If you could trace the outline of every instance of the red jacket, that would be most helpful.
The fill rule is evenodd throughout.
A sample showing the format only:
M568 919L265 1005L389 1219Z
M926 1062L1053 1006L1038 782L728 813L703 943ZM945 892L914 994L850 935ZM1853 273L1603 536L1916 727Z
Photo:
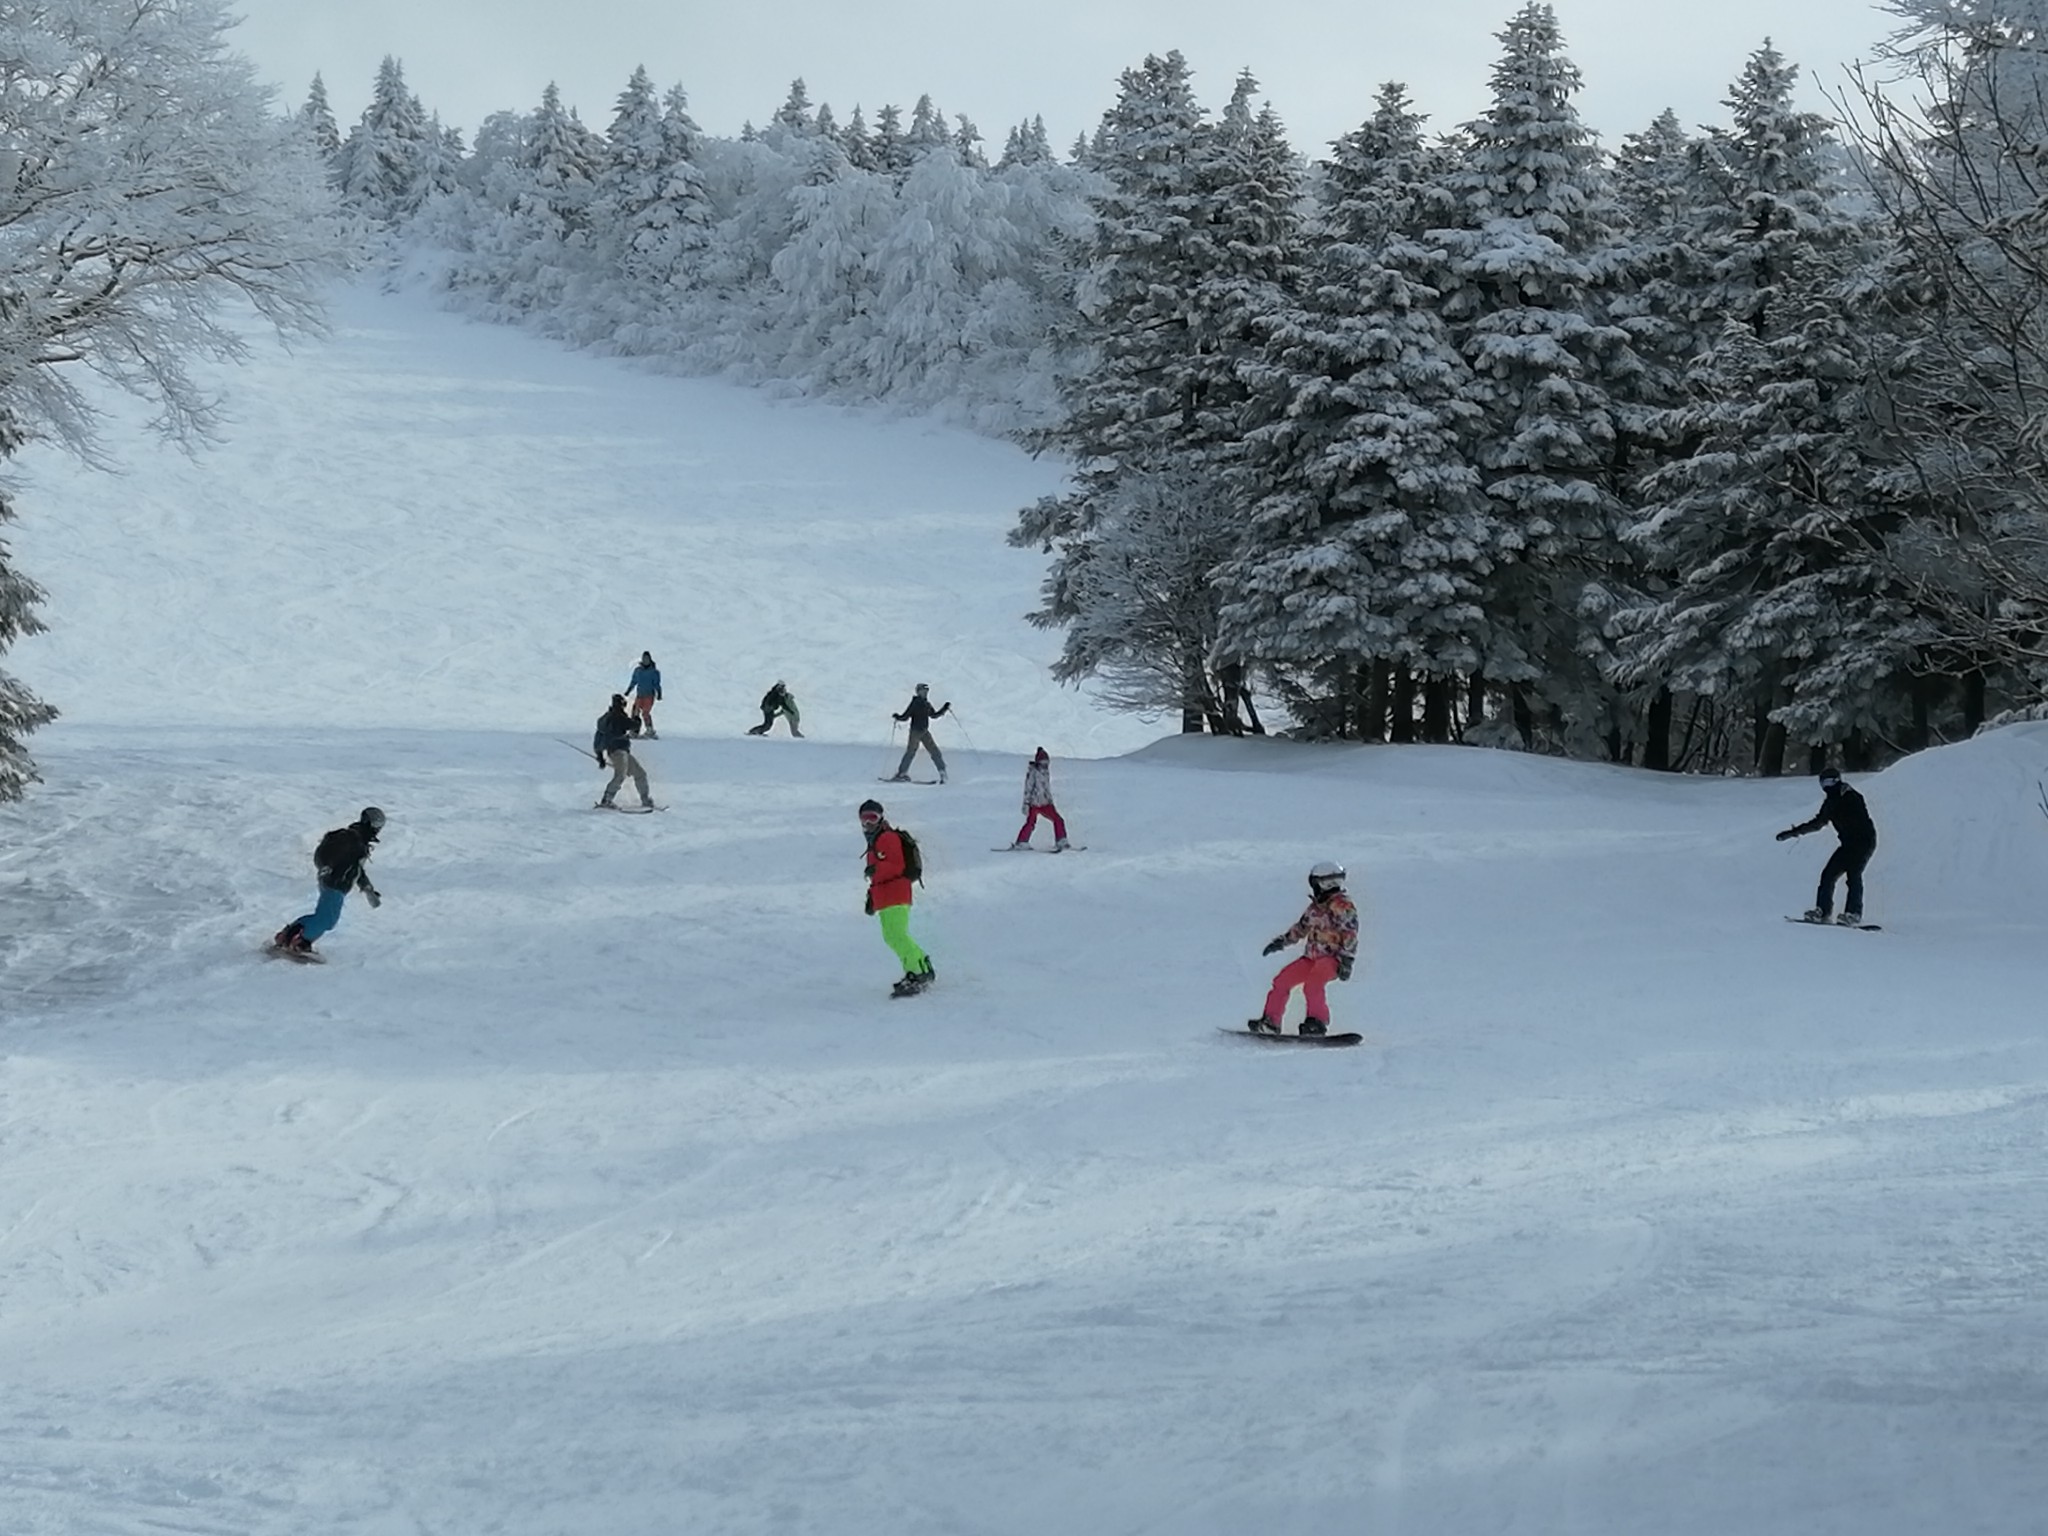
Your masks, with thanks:
M912 882L905 877L906 863L899 834L884 823L881 829L869 843L866 856L866 866L869 884L870 911L879 912L886 908L912 904Z

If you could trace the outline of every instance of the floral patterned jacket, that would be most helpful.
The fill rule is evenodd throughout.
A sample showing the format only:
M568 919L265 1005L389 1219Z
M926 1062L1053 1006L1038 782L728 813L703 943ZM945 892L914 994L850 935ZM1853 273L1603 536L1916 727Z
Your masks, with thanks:
M1322 901L1312 901L1296 924L1276 941L1283 946L1306 940L1304 953L1307 958L1329 958L1343 961L1355 958L1359 927L1358 911L1348 893L1339 890Z

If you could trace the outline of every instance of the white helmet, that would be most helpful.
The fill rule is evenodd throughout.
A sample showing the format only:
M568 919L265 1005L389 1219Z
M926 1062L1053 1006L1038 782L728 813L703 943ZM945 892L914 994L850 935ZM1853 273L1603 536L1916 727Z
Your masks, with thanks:
M1339 864L1329 861L1321 861L1312 867L1308 877L1312 892L1319 898L1342 888L1347 877L1345 869Z

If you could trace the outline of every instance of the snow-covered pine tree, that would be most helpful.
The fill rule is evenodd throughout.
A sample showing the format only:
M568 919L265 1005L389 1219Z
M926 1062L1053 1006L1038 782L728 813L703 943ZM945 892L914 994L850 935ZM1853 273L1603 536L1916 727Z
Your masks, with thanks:
M815 113L808 96L807 85L802 77L793 80L784 103L773 115L770 123L793 137L809 136L815 129Z
M1064 420L1044 438L1074 460L1073 489L1024 510L1010 538L1020 546L1038 545L1054 555L1034 624L1067 630L1058 676L1115 675L1123 680L1116 697L1152 708L1179 708L1184 730L1232 729L1236 700L1212 670L1218 601L1210 576L1235 543L1239 521L1218 480L1235 438L1244 391L1235 373L1250 341L1226 332L1273 250L1254 232L1231 252L1232 237L1256 230L1282 199L1256 199L1237 228L1220 189L1243 193L1242 168L1287 161L1275 121L1241 114L1238 171L1225 166L1227 140L1209 132L1184 59L1175 51L1126 71L1091 152L1090 168L1099 178L1095 234L1084 260L1079 335L1092 355L1067 388ZM1116 605L1136 602L1145 611L1120 611Z
M389 225L397 223L418 204L417 190L423 142L429 125L405 82L401 62L388 54L381 62L371 100L342 147L340 170L342 189L348 204L368 217Z
M1451 679L1481 674L1486 657L1485 581L1499 555L1499 528L1465 450L1477 419L1467 367L1435 309L1435 253L1422 234L1440 221L1441 168L1402 85L1388 84L1367 124L1338 141L1321 181L1320 235L1300 300L1258 318L1259 352L1246 374L1255 386L1235 492L1251 509L1243 545L1218 575L1226 596L1218 650L1245 658L1279 682L1303 728L1319 734L1384 735L1391 708L1397 739L1413 736L1415 677L1428 678L1425 734L1447 740Z
M156 407L158 427L187 442L203 439L221 406L187 371L193 357L237 358L246 347L242 320L219 317L230 300L288 333L318 328L323 288L348 261L325 171L298 122L277 115L246 60L228 50L233 17L212 2L139 7L114 0L70 0L62 6L0 6L5 130L0 147L0 385L0 461L31 439L47 439L94 458L99 409L74 376L85 372ZM34 775L22 738L52 717L49 708L0 673L0 798L17 798ZM0 654L36 627L37 590L0 546ZM0 523L14 512L0 487Z
M851 165L858 170L873 172L881 168L873 143L873 139L861 106L857 104L848 122L840 131L839 139L841 148Z
M903 129L901 108L886 103L878 110L872 137L872 152L876 169L893 177L900 177L908 171L913 157Z
M921 94L913 108L910 124L906 134L906 149L910 162L935 149L950 147L953 141L945 113L935 105L929 94Z
M307 97L298 114L300 122L309 136L323 163L332 166L337 162L343 144L321 74L315 73Z
M1585 606L1625 570L1617 480L1626 461L1615 394L1639 368L1625 332L1608 316L1608 291L1621 272L1609 192L1597 148L1572 104L1582 79L1568 57L1552 6L1530 2L1503 29L1489 112L1464 128L1461 159L1448 184L1457 201L1454 224L1439 233L1447 254L1442 311L1472 371L1474 401L1485 417L1476 460L1515 557L1494 569L1488 600L1491 681L1508 686L1514 726L1521 738L1576 752L1621 749L1619 701L1587 656L1600 628Z
M1717 700L1750 716L1758 767L1775 774L1783 765L1786 730L1814 745L1834 744L1878 722L1873 713L1890 678L1900 685L1926 632L1877 570L1880 512L1871 457L1877 441L1866 388L1872 362L1850 319L1848 283L1859 262L1863 230L1845 203L1839 152L1827 121L1794 105L1795 70L1768 43L1752 55L1728 99L1731 126L1710 129L1696 157L1701 177L1688 246L1697 276L1693 313L1721 316L1721 330L1692 361L1686 402L1663 414L1657 436L1688 451L1645 478L1643 507L1630 533L1651 581L1614 615L1618 667L1626 680L1661 682Z
M10 673L0 669L0 803L20 800L28 785L39 780L25 740L35 730L55 719L58 711L43 702ZM14 569L4 532L15 518L8 486L0 481L0 655L6 654L22 636L42 633L45 627L35 612L45 598L41 588ZM26 440L9 412L0 407L0 463L12 458Z
M706 245L710 213L702 177L693 161L698 131L688 112L686 95L678 84L658 99L651 75L637 67L615 105L614 119L606 135L604 160L592 190L593 226L603 262L623 280L626 290L615 328L636 329L646 322L636 311L643 305L659 303Z

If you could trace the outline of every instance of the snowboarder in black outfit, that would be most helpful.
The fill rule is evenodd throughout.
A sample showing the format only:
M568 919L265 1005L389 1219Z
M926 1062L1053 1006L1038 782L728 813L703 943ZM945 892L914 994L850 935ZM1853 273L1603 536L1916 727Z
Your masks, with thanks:
M891 781L906 781L916 753L921 746L931 756L941 784L947 782L947 771L944 758L930 732L930 721L951 712L950 701L935 708L928 703L929 684L918 683L904 711L893 714L892 718L899 722L908 722L910 727L906 748Z
M631 751L631 741L636 732L636 723L629 713L624 695L613 694L609 710L598 720L593 739L593 753L601 769L610 767L612 776L598 803L598 808L614 808L614 798L624 780L630 775L644 809L653 809L647 775Z
M1838 921L1847 926L1861 925L1864 898L1863 873L1877 846L1877 833L1863 796L1845 783L1838 771L1831 769L1821 772L1819 782L1824 794L1823 806L1813 818L1777 833L1777 841L1788 841L1832 824L1838 835L1840 844L1825 865L1818 886L1815 905L1804 915L1807 922L1829 922L1836 882L1847 876L1846 905Z
M312 956L314 941L331 931L339 921L347 894L353 889L361 891L373 909L381 904L381 896L369 880L364 867L387 819L384 812L376 806L364 807L354 824L328 831L316 847L314 858L319 893L315 910L290 922L272 938L274 949Z
M749 728L748 734L764 735L770 732L776 719L785 715L789 721L791 735L800 739L803 735L800 726L800 715L796 702L783 681L777 680L772 687L761 699L760 706L763 718L759 726Z

